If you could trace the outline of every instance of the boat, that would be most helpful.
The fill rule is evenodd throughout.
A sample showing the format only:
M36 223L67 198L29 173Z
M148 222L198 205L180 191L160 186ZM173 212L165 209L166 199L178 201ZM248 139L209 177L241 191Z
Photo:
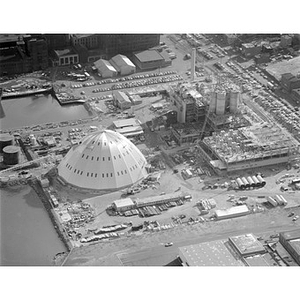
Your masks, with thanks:
M3 91L2 98L3 99L8 99L22 97L26 97L28 96L41 94L50 93L52 90L52 85L47 85L46 87L31 89L24 90L20 91L7 92Z

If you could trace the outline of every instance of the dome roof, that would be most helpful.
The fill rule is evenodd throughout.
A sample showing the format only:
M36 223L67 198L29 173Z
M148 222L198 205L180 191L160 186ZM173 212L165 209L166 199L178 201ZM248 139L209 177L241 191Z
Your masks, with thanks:
M63 180L72 185L82 188L89 189L106 190L123 188L131 185L144 178L147 174L145 167L147 163L145 157L135 145L122 135L116 132L109 130L104 130L93 133L83 138L79 144L71 148L58 167L58 174Z

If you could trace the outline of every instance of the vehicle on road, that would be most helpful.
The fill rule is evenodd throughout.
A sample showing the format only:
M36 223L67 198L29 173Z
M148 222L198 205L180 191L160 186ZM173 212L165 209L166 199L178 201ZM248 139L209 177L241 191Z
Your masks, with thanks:
M296 216L291 220L293 221L297 221L299 218L298 214L297 216Z
M166 242L164 246L166 247L170 247L173 246L173 242L168 242L167 244Z
M295 214L296 213L292 212L287 216L290 217L291 217L295 215Z

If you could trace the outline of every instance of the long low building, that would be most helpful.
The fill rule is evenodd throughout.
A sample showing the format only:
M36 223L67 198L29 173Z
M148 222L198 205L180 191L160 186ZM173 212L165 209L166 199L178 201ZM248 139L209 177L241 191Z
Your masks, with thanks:
M243 216L250 214L250 212L247 206L248 205L239 205L241 206L230 207L232 208L221 210L215 210L215 215L218 220L226 219L231 218Z
M181 192L177 192L173 193L150 197L139 199L135 199L135 202L137 207L141 207L149 205L155 205L162 204L168 202L180 200L185 199L191 199L191 196L187 194L185 194Z

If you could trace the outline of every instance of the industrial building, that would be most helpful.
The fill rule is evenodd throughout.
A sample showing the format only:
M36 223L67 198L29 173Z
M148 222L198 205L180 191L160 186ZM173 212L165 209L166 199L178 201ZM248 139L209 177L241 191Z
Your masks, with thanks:
M252 233L242 235L228 238L228 240L218 240L180 247L179 248L179 257L183 266L269 266L269 264L265 258L266 250L263 246Z
M123 110L129 109L133 104L132 103L129 97L125 92L120 91L116 91L113 93L113 97L114 105Z
M226 245L226 240L217 240L219 241L214 241L192 245L187 246L179 247L179 256L184 266L244 266L244 265L241 259L238 259L232 255L232 253Z
M147 70L160 68L166 66L164 57L156 50L144 50L146 51L139 52L134 54L132 58L133 63L141 70Z
M135 73L136 71L136 67L126 56L119 54L110 59L109 61L114 67L118 72L119 74L123 76Z
M245 257L253 255L262 254L266 253L266 251L262 244L258 241L256 236L255 236L251 233L247 234L245 234L237 236L231 237L229 238L229 242L234 249L238 252L240 256Z
M219 220L226 219L230 219L236 217L244 216L250 214L250 212L247 206L248 205L239 205L241 206L237 206L222 210L215 210L215 215L218 221Z
M117 76L118 73L116 69L111 65L109 61L102 59L100 59L95 62L94 61L94 65L97 69L99 73L100 75L101 73L102 78L110 78L116 76Z
M58 166L58 174L60 178L69 185L79 189L85 189L99 191L111 191L127 187L145 178L147 174L145 167L147 163L146 159L137 147L121 134L110 130L104 130L95 132L83 138L78 145L72 147Z
M193 143L200 138L201 134L201 129L203 125L202 123L200 127L200 124L182 124L178 123L176 124L172 124L171 130L171 134L172 138L176 141L177 144L181 146L182 144L189 143Z
M279 236L279 240L280 242L293 258L297 263L300 267L300 230L298 229L280 233Z
M245 43L241 45L242 50L242 54L246 57L253 57L261 53L261 47L260 45L256 45L252 43Z
M299 155L299 144L292 136L275 124L263 123L241 128L235 130L231 129L227 131L214 132L211 137L205 137L200 144L203 156L209 163L213 167L215 171L219 173L223 171L227 172L282 163L286 163L290 160Z
M41 35L25 35L5 34L0 36L0 76L9 75L32 72L34 71L47 69L48 65L48 47L46 39Z
M130 198L124 198L126 199L121 199L113 201L112 206L117 212L121 212L133 209L134 207L135 209L135 204L133 200Z
M300 76L294 76L293 74L289 73L285 73L281 75L281 81L280 79L281 85L284 89L285 89L290 92L295 89L299 89L300 87Z
M78 54L73 47L69 47L62 49L53 51L54 55L52 56L53 62L53 66L62 66L74 64L79 63L79 56Z
M126 55L130 55L135 52L145 50L155 46L159 45L160 39L160 34L98 34L98 47L104 51L109 58L120 53Z
M131 119L125 119L117 120L113 122L113 127L115 131L123 135L128 138L129 138L142 135L144 134L143 128L141 126L141 122L138 120L134 118L129 118Z
M170 98L176 109L177 113L177 121L180 123L187 123L200 121L202 118L203 120L206 113L206 108L207 106L203 100L203 96L195 89L194 85L187 83L180 83L170 90Z

